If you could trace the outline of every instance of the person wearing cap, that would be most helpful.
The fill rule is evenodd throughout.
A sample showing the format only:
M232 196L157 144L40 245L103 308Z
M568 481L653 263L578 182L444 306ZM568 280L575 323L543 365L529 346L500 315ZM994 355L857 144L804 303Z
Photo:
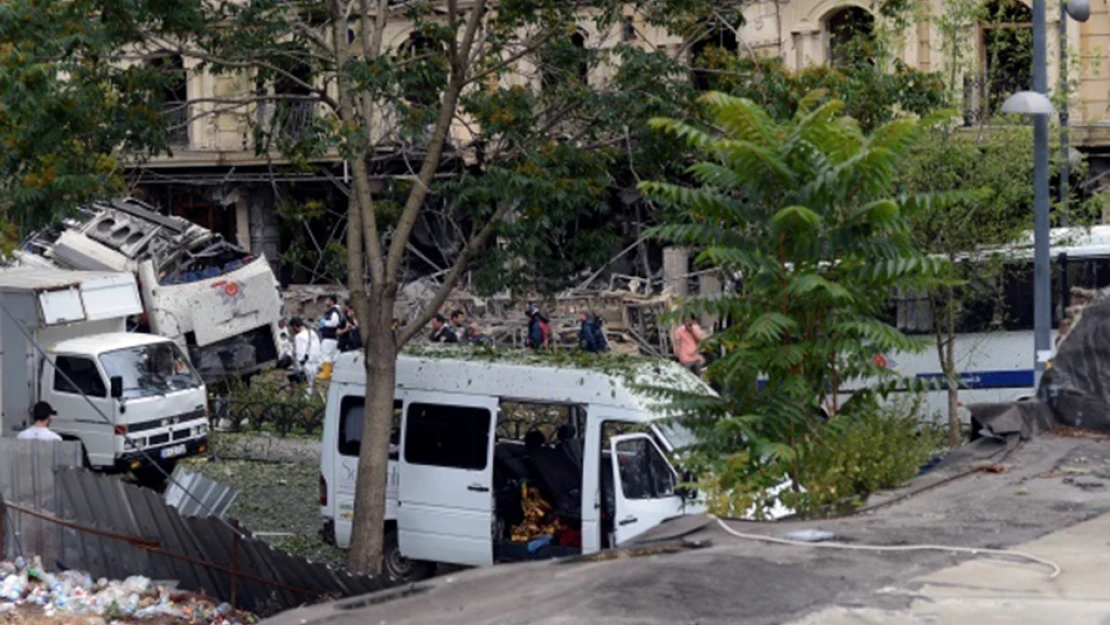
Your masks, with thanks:
M16 437L21 440L62 441L62 437L50 430L49 427L53 416L57 414L49 403L42 401L35 403L32 412L34 423Z

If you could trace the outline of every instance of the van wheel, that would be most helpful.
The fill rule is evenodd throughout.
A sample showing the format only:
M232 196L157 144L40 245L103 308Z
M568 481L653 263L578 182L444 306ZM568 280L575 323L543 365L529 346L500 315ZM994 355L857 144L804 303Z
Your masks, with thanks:
M435 564L431 562L412 560L403 556L400 551L397 531L393 529L386 532L383 545L384 567L385 572L392 581L409 583L423 580L431 577L435 571Z

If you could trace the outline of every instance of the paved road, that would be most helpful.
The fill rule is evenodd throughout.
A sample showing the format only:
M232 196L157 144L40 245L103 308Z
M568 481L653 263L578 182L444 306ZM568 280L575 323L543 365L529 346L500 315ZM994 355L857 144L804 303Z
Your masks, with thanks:
M985 566L979 557L950 553L920 552L895 554L775 545L738 539L709 524L691 537L713 543L711 547L650 556L575 563L539 563L496 567L453 574L433 580L426 589L403 598L382 602L357 599L290 612L265 622L269 625L363 625L367 623L406 624L559 625L575 623L654 624L781 624L840 606L843 623L870 622L856 618L866 610L903 614L925 599L908 592L884 590L911 588L932 573L970 561L970 566ZM977 473L861 516L818 522L765 524L735 523L740 530L778 536L805 527L831 530L844 542L892 545L923 543L999 548L1026 543L1110 511L1110 445L1093 440L1046 436L1031 442L1010 456L1003 473ZM1002 565L1034 580L1045 575L1044 569L1022 565ZM1090 545L1091 552L1110 551L1106 540Z
M882 594L902 596L910 600L908 607L892 610L854 606L833 606L796 621L791 625L920 625L924 623L939 623L955 625L985 625L1021 623L1025 625L1105 625L1110 622L1110 586L1106 582L1110 564L1110 515L1103 516L1059 531L1015 548L1024 552L1053 561L1061 567L1062 573L1053 579L1046 567L984 557L915 578L907 583L880 590Z

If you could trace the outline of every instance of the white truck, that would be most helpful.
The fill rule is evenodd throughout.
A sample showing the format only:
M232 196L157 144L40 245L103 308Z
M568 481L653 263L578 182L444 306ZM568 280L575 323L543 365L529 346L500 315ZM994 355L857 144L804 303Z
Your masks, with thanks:
M80 218L31 236L16 255L19 266L96 271L129 272L137 276L144 309L135 318L137 328L169 338L187 351L198 373L210 385L234 378L247 377L283 356L282 323L284 308L279 286L268 261L224 240L219 235L179 217L167 216L135 199L126 198L94 203L82 209Z
M161 474L155 464L169 470L182 457L207 452L207 392L204 384L178 345L165 337L125 331L128 317L141 313L143 308L134 277L128 273L107 273L17 268L0 271L0 435L15 436L31 423L31 407L38 401L47 401L57 412L50 428L66 439L81 441L87 465L98 470L135 472L140 478L158 478Z
M621 544L672 517L705 510L694 493L685 492L666 455L693 442L690 433L673 420L665 420L652 399L638 385L662 386L712 395L710 387L676 363L646 360L593 369L554 365L536 356L516 353L493 360L456 351L401 355L398 361L394 424L387 498L385 569L392 578L407 581L430 575L436 562L477 567L502 562L591 553ZM340 354L329 389L323 435L320 482L324 537L345 549L350 543L365 398L365 370L362 352ZM538 493L552 508L554 523L525 518L525 509L535 509Z

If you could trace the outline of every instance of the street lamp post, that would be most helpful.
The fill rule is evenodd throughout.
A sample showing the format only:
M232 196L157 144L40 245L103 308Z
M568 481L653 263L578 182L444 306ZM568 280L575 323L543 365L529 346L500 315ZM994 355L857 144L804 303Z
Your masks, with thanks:
M1047 95L1046 22L1046 0L1033 0L1033 91L1017 92L1002 105L1002 112L1032 114L1034 119L1034 309L1035 385L1039 386L1041 377L1052 354L1051 335L1051 294L1049 200L1048 117L1055 111ZM1066 12L1078 21L1085 21L1089 15L1089 0L1072 0L1065 5Z

